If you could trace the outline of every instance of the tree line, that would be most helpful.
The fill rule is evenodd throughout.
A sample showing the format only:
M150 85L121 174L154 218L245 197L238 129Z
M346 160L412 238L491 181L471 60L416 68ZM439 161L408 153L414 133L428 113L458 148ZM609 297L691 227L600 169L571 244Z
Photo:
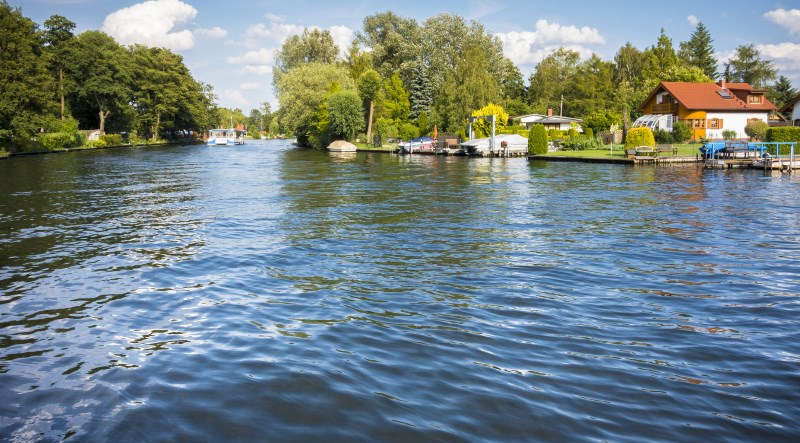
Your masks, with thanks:
M299 142L319 147L336 138L351 138L357 135L408 138L430 133L435 124L440 131L465 134L468 117L485 108L500 107L507 115L544 114L549 107L566 116L582 118L585 126L598 133L615 124L628 127L637 116L638 107L660 81L710 82L723 78L730 82L745 82L768 91L768 98L779 107L795 95L796 91L785 76L779 76L774 62L765 58L752 44L739 46L730 60L721 64L714 56L713 39L703 23L698 23L693 33L676 46L662 28L655 44L641 50L628 43L619 49L612 60L604 60L596 54L582 60L579 52L563 47L545 57L526 80L514 62L504 55L500 41L476 21L468 21L456 14L442 13L420 23L388 11L367 17L343 59L329 32L316 29L288 39L277 53L272 80L279 102L278 116L282 129L297 136ZM345 102L349 104L333 106L333 102Z
M201 131L217 125L219 113L212 87L194 78L180 56L166 49L138 45L122 46L105 33L91 30L74 35L75 23L60 15L53 15L40 26L22 14L20 8L11 8L5 0L0 5L0 136L3 146L23 150L34 142L34 138L42 139L41 133L64 135L63 142L51 147L67 147L81 143L78 129L99 129L101 133L130 133L147 139L158 140L161 134L179 131Z

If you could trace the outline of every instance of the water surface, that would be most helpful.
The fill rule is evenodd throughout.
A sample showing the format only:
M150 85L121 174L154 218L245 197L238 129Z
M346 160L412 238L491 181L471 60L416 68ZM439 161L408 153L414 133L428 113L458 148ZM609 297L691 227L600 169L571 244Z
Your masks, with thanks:
M675 168L529 162L524 159L482 159L326 153L293 149L287 142L271 141L236 147L139 148L12 158L0 164L0 439L10 441L560 441L790 441L800 435L800 349L798 333L800 290L800 226L795 198L800 191L799 175L767 175L753 171L705 171L693 165Z

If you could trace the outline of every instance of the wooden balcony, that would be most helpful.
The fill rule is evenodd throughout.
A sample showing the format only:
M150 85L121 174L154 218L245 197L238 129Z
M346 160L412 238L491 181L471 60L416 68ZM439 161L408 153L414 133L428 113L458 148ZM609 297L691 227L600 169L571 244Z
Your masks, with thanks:
M652 107L652 114L678 114L678 108L677 104L671 103L663 103L661 104L654 104Z

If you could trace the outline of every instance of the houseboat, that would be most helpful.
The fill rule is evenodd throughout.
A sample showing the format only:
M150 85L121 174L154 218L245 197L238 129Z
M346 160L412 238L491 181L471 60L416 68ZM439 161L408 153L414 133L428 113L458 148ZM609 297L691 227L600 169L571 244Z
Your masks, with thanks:
M209 136L207 141L207 145L212 146L223 146L244 145L244 140L245 132L242 130L232 128L230 129L213 129L209 131Z

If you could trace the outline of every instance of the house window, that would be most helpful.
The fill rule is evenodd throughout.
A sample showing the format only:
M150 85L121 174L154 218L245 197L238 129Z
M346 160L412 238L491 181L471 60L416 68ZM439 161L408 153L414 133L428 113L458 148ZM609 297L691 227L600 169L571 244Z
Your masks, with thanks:
M709 119L708 123L708 127L711 129L719 129L722 127L723 123L722 124L722 119L714 118L713 119Z
M705 120L703 119L692 119L694 120L690 120L691 123L694 128L705 128Z
M762 102L762 96L760 95L752 95L748 96L748 102L751 104L761 104Z

